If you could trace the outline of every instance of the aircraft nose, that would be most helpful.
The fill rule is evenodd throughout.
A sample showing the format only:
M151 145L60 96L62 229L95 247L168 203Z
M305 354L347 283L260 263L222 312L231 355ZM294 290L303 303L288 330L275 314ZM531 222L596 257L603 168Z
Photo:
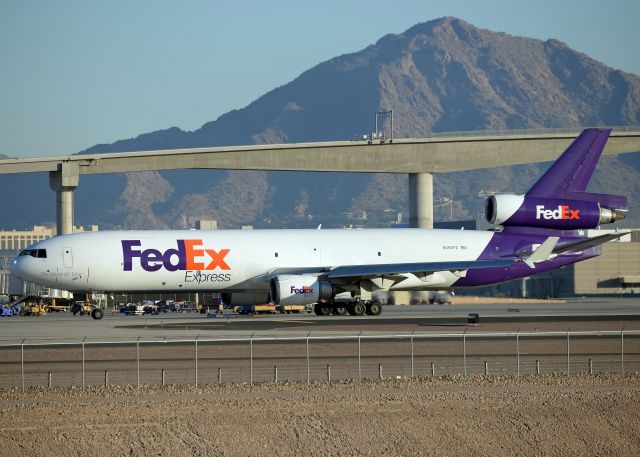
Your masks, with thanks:
M8 267L10 274L24 280L27 279L23 260L17 257L9 262Z

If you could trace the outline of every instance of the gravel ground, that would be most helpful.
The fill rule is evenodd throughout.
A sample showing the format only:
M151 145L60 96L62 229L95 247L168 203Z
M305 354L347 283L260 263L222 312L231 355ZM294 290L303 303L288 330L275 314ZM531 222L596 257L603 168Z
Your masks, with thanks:
M480 455L503 456L526 455L589 455L636 456L640 454L640 375L627 375L512 377L460 378L304 384L214 385L197 388L182 386L137 388L119 387L78 389L38 388L0 390L0 456L93 456L116 455L201 456L398 455Z

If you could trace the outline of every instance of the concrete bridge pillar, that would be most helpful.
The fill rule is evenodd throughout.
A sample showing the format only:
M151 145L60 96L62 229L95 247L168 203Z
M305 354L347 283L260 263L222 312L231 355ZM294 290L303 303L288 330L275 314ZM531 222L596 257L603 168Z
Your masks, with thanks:
M433 175L430 173L411 173L409 176L409 226L413 228L433 228Z
M72 233L74 220L73 217L73 193L79 184L79 167L78 163L63 162L58 165L58 170L49 173L50 188L56 192L56 208L57 234L59 235Z

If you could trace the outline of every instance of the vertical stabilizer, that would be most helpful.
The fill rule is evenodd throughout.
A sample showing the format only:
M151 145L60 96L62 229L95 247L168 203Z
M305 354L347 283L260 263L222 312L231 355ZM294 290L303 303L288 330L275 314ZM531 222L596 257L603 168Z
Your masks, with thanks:
M574 192L584 192L587 186L608 139L611 129L601 129L591 128L583 131L564 152L560 157L535 184L527 193L526 197L561 197Z

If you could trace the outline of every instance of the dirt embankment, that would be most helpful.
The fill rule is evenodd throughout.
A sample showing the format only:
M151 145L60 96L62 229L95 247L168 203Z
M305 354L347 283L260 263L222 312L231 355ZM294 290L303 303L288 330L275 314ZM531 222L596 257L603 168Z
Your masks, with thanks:
M0 391L1 456L19 456L190 455L251 456L348 455L480 455L502 456L525 455L588 455L637 456L640 452L640 375L603 375L599 376L445 379L351 382L331 384L249 385L148 388L119 387L80 389L13 389Z

